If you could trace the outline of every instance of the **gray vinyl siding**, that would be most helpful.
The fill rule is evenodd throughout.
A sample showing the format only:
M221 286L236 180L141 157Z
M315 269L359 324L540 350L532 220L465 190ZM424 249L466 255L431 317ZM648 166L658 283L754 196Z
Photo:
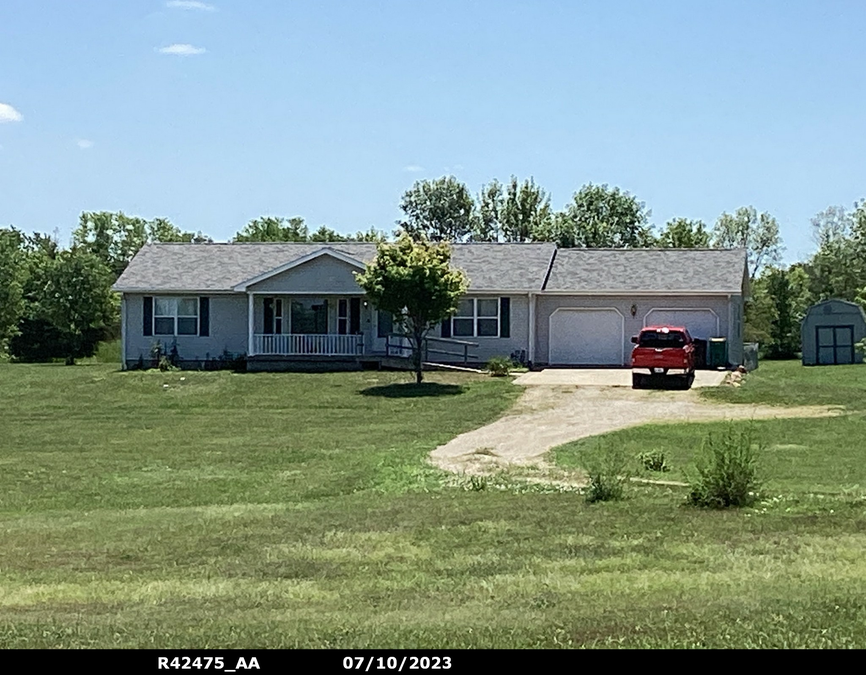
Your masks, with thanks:
M329 256L323 255L251 286L248 290L255 293L308 293L313 295L325 293L330 294L364 294L356 282L353 273L361 271L359 268Z
M623 365L628 365L632 348L631 336L638 334L648 314L654 309L710 309L718 316L719 335L729 338L729 360L733 363L740 363L742 358L742 319L738 331L735 311L738 307L742 318L742 300L740 296L734 296L730 299L726 296L590 296L542 295L537 297L536 316L536 346L535 363L543 365L549 363L550 317L557 308L615 308L624 318L623 352L624 360ZM635 316L631 314L632 303L636 306Z
M527 351L526 358L529 359L529 304L527 295L494 295L468 294L466 298L473 298L510 297L510 337L506 338L480 337L454 337L453 339L475 343L479 346L470 348L470 354L475 355L476 362L485 362L495 356L503 356L507 357L517 350ZM441 327L437 327L432 333L436 336L441 336ZM455 357L451 357L446 360L453 361Z
M182 361L202 361L208 358L217 358L226 350L234 354L246 353L248 336L247 324L248 308L246 295L208 295L210 305L209 336L145 336L143 332L143 299L146 294L125 294L126 330L125 358L128 365L134 364L141 356L145 361L149 359L154 342L159 342L169 350L176 344L179 356ZM146 295L161 297L200 297L193 294L164 294L156 293Z

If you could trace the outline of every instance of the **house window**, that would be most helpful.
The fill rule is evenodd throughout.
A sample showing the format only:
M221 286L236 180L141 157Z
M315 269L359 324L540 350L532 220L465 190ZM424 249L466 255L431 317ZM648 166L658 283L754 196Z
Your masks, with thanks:
M283 330L283 302L282 298L269 298L264 299L263 309L264 331L265 334L282 334Z
M328 309L327 300L296 300L291 302L291 333L296 334L326 334L328 330Z
M199 303L197 298L164 298L156 297L154 300L153 335L197 335L199 318L198 313Z
M457 337L499 337L499 298L475 298L460 300L457 311L452 320L452 336Z
M348 299L344 298L338 299L337 330L338 334L345 335L348 333L349 319L349 306Z

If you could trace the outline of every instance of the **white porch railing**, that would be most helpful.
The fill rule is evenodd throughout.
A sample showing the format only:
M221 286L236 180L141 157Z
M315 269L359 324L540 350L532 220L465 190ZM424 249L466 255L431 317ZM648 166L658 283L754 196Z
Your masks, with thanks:
M363 353L363 335L315 334L256 334L253 341L254 355L293 355L306 356L310 355L333 356L358 355Z

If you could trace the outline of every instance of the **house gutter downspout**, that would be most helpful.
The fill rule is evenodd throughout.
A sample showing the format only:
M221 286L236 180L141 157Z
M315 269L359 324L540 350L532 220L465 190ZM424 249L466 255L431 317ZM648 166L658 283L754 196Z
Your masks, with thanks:
M536 293L531 293L528 294L529 301L528 322L528 361L532 364L535 360L535 342L536 324Z
M122 293L121 298L121 370L127 370L127 305L126 294Z
M254 293L248 292L248 357L254 356Z

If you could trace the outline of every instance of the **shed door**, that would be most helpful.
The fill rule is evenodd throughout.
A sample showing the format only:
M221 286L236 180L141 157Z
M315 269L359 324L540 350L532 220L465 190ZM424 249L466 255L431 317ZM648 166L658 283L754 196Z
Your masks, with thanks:
M818 365L850 364L854 362L854 349L853 326L816 326L816 341L818 353Z
M549 360L552 365L623 365L624 355L624 323L622 315L614 309L582 309L562 308L555 311L550 318L550 351Z

